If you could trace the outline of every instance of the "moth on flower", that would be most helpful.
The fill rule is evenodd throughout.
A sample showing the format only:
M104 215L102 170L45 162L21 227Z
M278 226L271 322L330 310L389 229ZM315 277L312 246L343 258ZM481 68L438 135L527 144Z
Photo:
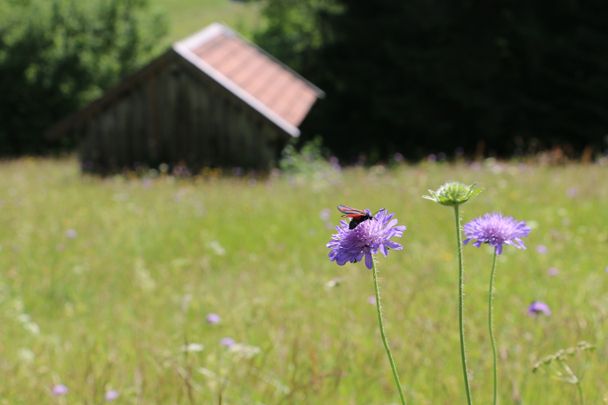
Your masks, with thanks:
M341 213L343 213L342 217L346 217L351 218L349 225L349 229L354 229L358 225L364 221L373 218L370 211L368 209L362 210L357 209L344 205L338 205L337 208Z
M402 236L407 227L398 225L393 213L388 213L387 209L381 209L373 216L368 209L362 210L353 209L347 206L342 205L337 208L347 217L351 218L350 222L342 220L336 228L337 232L332 236L332 240L326 245L330 250L329 259L342 266L348 262L355 263L361 261L365 256L365 266L372 270L373 261L372 256L379 251L386 256L389 250L402 250L403 246L390 239Z

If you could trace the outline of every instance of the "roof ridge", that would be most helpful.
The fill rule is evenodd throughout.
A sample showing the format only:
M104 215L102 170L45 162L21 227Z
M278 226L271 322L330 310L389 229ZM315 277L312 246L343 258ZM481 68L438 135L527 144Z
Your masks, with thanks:
M264 78L264 83L252 83L256 90L244 82L234 80L234 75L222 68L222 64L229 63L232 57L245 49L250 49L256 51L250 55L253 60L262 60L261 66L267 65L265 69L273 69L277 74L283 74L300 83L302 91L311 92L318 98L324 97L324 93L320 89L258 46L244 38L223 24L213 23L204 29L188 37L173 44L173 48L180 56L193 65L268 119L287 133L295 137L299 136L298 121L291 120L266 99L259 94L260 86L272 86L274 74ZM221 50L215 49L214 52L207 50L207 44L218 38L223 38L218 41L223 42L222 46L226 47L231 44L236 44L234 51L227 51L225 56ZM290 100L296 99L298 95L290 95ZM251 76L259 78L259 74ZM239 64L247 66L244 62ZM233 69L232 73L237 70Z

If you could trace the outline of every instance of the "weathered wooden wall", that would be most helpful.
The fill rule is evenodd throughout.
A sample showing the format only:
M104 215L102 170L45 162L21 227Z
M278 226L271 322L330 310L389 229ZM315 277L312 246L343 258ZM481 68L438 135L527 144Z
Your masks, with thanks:
M135 84L116 95L109 103L87 119L78 129L81 141L80 154L83 171L107 173L143 167L157 167L164 162L170 166L185 165L194 173L205 167L236 167L266 169L270 167L289 137L246 104L184 61L175 59L159 69L153 70Z

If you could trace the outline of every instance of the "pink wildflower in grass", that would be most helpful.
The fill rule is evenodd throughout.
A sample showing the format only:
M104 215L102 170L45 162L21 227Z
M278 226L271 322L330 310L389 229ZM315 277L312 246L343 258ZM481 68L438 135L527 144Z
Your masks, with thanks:
M490 213L475 219L464 225L464 232L466 236L464 244L475 239L474 246L479 247L483 244L488 244L494 247L496 254L502 254L503 245L511 245L521 249L526 249L521 239L529 234L531 230L524 221L518 221L511 217L506 217L499 213Z
M548 305L545 303L541 301L534 301L529 305L528 310L528 314L532 316L544 315L548 316L551 315L551 311Z
M374 305L376 305L376 297L374 295L370 295L367 300L369 304Z
M218 314L212 313L208 314L206 317L207 324L208 323L213 325L218 324L221 322L221 318Z
M236 343L234 339L230 337L225 337L220 340L220 344L225 347L229 348L231 347Z
M326 222L330 220L331 212L329 208L325 208L320 211L319 215L322 221Z
M559 269L555 267L550 267L547 271L548 275L553 277L559 275Z
M66 395L69 391L68 387L66 385L62 384L57 384L53 386L52 390L52 394L55 396L62 396Z
M546 254L548 251L547 247L544 245L538 245L536 248L537 253L542 254Z
M105 394L105 399L108 403L109 402L116 400L119 396L120 395L118 391L114 390L108 390Z

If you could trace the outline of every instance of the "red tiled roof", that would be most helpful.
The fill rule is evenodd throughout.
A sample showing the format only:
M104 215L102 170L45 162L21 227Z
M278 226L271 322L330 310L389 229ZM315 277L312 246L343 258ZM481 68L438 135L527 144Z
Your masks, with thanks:
M218 24L213 24L204 30L174 45L175 50L225 87L295 137L299 134L298 126L303 120L316 100L323 95L322 91L254 45L247 42L225 26Z

